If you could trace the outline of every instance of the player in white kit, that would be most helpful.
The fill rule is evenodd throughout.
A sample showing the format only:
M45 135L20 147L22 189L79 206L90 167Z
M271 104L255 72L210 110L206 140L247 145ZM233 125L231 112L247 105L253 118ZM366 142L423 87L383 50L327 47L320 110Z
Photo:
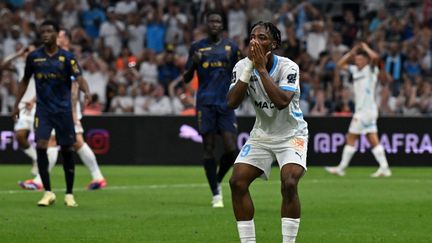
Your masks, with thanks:
M38 173L37 160L37 156L36 149L29 144L28 138L29 134L33 131L33 127L34 117L36 109L35 97L36 95L34 79L32 77L27 89L19 104L19 119L15 122L14 129L15 133L15 137L20 147L23 151L32 161L33 165L31 171L31 173L35 175ZM15 67L18 75L18 80L21 80L24 74L25 61L27 54L34 50L34 46L32 45L26 48L23 48L16 53L10 56L6 57L1 64L2 68L11 64Z
M341 176L345 176L345 170L348 166L350 161L356 150L355 143L362 134L365 134L372 148L372 152L379 165L379 169L370 176L375 177L389 177L391 174L385 154L384 147L380 144L377 132L378 107L375 98L375 90L377 83L379 71L378 65L379 59L379 55L370 48L366 43L363 42L358 44L349 52L340 59L337 64L338 69L347 69L352 75L355 100L355 112L350 125L345 146L342 153L342 158L338 166L334 167L324 167L329 173ZM353 57L356 65L347 65Z
M98 165L96 157L92 150L85 141L83 136L84 130L80 121L82 117L81 108L78 98L79 94L78 86L76 82L72 82L71 94L72 93L73 114L75 125L76 141L74 145L74 148L81 160L90 171L93 180L87 185L87 189L94 190L105 188L107 184L106 180L102 174ZM49 163L49 172L54 167L57 161L58 151L55 135L55 131L53 129L49 142L47 151ZM40 176L36 175L34 179L19 182L20 187L29 190L42 190L43 188L42 182ZM70 38L66 30L61 29L57 41L59 46L60 46L64 49L69 50L69 42Z
M273 161L277 161L280 169L282 199L281 214L283 242L295 242L300 222L300 203L297 191L297 186L300 179L306 171L306 165L308 134L307 124L299 107L300 88L299 81L299 66L288 58L273 55L272 51L280 46L280 31L270 22L259 22L252 27L248 58L244 58L237 63L233 71L233 82L227 97L229 107L237 108L248 94L256 112L256 120L248 140L241 150L235 162L230 183L234 212L237 222L238 230L241 242L255 242L254 207L249 191L250 184L260 176L265 179L269 177Z

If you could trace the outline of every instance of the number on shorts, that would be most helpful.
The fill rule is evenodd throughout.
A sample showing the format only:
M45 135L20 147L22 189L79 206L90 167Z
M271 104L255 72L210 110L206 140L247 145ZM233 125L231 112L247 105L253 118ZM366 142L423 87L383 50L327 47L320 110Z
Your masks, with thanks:
M243 157L247 156L250 150L250 147L252 146L248 145L244 145L246 146L242 146L244 147L242 148L240 156Z

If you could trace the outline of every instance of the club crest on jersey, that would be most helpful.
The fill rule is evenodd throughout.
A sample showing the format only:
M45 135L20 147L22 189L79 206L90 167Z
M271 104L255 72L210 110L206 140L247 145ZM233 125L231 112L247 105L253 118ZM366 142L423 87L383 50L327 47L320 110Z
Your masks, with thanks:
M227 45L225 45L225 51L231 51L231 46Z
M65 62L65 57L63 56L59 56L59 58L58 58L60 62Z
M297 73L290 73L292 74L288 74L287 79L288 83L295 83L296 79Z

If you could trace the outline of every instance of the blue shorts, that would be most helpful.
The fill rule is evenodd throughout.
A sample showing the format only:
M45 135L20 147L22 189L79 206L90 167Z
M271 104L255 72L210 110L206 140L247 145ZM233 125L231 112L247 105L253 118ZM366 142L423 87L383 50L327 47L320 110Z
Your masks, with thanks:
M35 131L35 140L48 140L51 135L51 131L54 129L56 132L56 136L57 144L63 146L72 146L75 142L75 132L73 119L72 112L49 113L42 111L37 111L35 117L34 123Z
M209 105L198 105L196 109L197 109L197 118L199 131L201 135L212 133L216 133L220 134L226 132L237 133L237 123L235 114L233 109L228 108L227 106Z

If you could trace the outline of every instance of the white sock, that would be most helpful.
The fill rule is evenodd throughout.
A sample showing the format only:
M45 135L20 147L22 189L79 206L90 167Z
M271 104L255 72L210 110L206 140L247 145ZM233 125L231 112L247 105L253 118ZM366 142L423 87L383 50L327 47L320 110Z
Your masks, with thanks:
M300 218L295 219L293 218L281 218L282 224L282 231L283 243L295 243L297 234L298 232L300 222Z
M58 155L58 148L56 147L50 147L47 149L48 163L49 161L48 170L50 173L52 169L55 165L57 161ZM42 181L40 176L39 173L38 173L33 180L35 183L42 184Z
M375 158L378 162L381 169L388 169L388 163L385 154L384 147L380 144L376 146L372 149L372 152Z
M344 146L342 154L342 158L338 167L339 169L344 170L348 167L349 164L351 159L356 151L356 148L348 144Z
M237 221L237 225L239 234L240 240L241 243L255 243L256 241L254 219L247 221Z
M37 160L37 156L36 149L34 147L30 146L28 148L23 150L23 151L27 156L31 158L33 162L36 162Z
M58 157L58 148L56 147L49 147L47 150L48 161L49 163L48 167L48 171L51 171L52 169L55 165L57 161Z
M83 163L87 166L90 171L93 180L99 180L104 178L101 172L97 163L96 157L92 150L91 149L87 144L88 143L84 143L83 145L77 152L79 156Z

